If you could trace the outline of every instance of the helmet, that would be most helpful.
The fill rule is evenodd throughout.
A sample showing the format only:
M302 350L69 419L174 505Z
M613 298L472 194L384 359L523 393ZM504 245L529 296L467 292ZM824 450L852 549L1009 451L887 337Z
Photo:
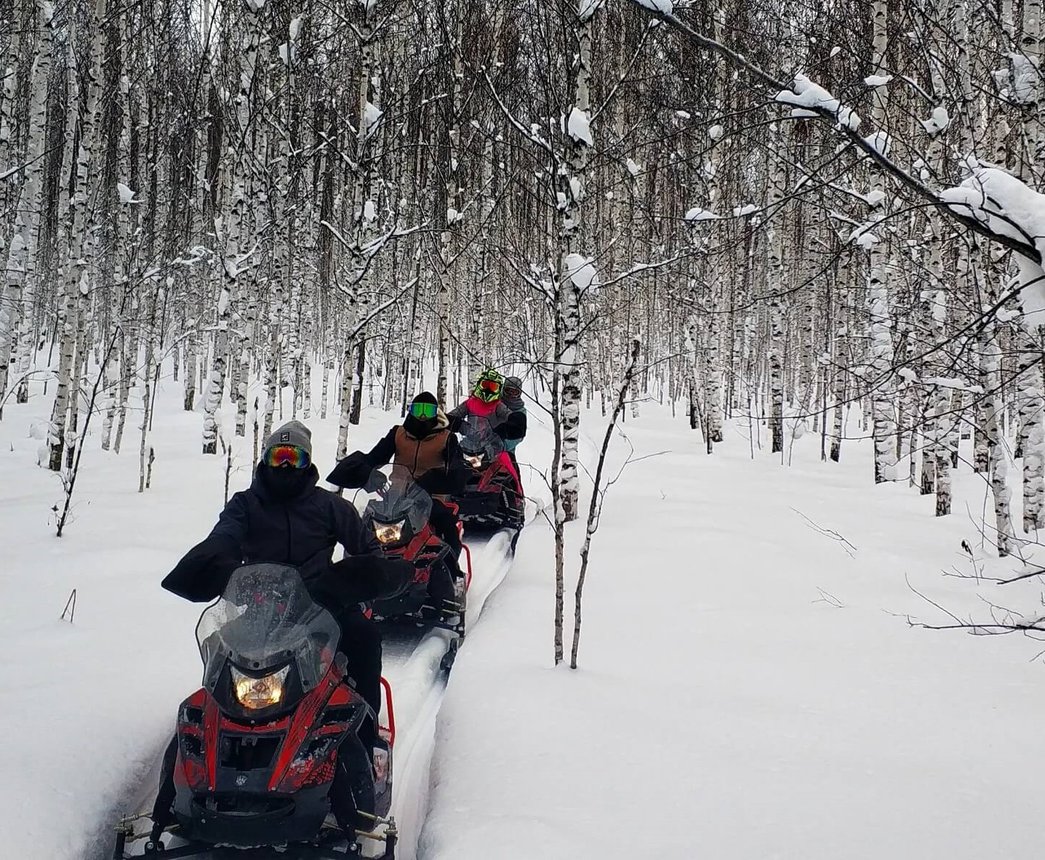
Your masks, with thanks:
M499 373L493 370L486 370L478 378L472 392L473 396L486 403L491 403L499 399L504 381L504 377Z

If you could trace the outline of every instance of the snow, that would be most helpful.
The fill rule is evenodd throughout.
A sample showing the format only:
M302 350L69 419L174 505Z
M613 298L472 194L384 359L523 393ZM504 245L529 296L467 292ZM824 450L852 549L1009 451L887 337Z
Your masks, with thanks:
M883 75L871 75L864 78L864 82L867 86L876 88L887 85L894 77L888 73Z
M604 4L605 0L580 0L578 15L581 22L585 23L591 20L596 13Z
M445 692L430 681L438 643L427 639L405 660L391 646L386 652L401 721L396 753L396 812L404 832L399 860L482 860L512 858L694 857L799 857L815 860L944 857L950 860L1021 856L1040 834L1035 763L1044 751L1038 728L1045 701L1039 641L909 629L906 620L947 621L915 589L963 617L984 615L983 600L998 601L998 585L943 574L947 570L1009 576L1025 562L990 559L977 523L962 513L935 519L932 500L900 483L872 485L870 441L860 441L859 414L852 415L840 464L820 462L820 436L789 416L788 469L768 449L763 428L743 420L725 425L726 441L710 456L671 408L648 402L610 451L609 475L632 459L608 494L591 552L578 671L552 667L551 528L540 518L526 526L507 577L502 545L476 550L485 607L466 638ZM118 456L98 450L98 423L89 429L72 525L62 540L54 538L51 506L61 499L59 477L33 464L50 405L37 387L29 404L8 403L0 427L0 633L9 654L2 677L0 808L6 821L4 854L17 860L97 858L110 854L109 826L147 783L182 696L198 685L200 665L192 633L200 608L160 591L158 582L178 557L210 528L224 499L224 459L199 454L200 415L184 412L167 363L158 388L153 490L137 494L137 444ZM539 494L554 441L537 408L520 452L524 483ZM990 489L970 469L972 440L963 442L954 488L956 510L980 510ZM581 415L581 463L592 472L604 421L596 408ZM367 447L382 436L394 417L366 407L349 445ZM583 522L567 526L567 648L573 621L572 597ZM309 420L321 468L331 464L338 420ZM233 440L232 492L250 480L251 439ZM1035 604L1041 586L1034 579L1004 587L1005 602ZM73 624L57 619L75 587L78 601ZM1015 212L1020 192L999 191Z
M368 100L365 105L364 116L364 132L366 136L371 135L375 129L383 115L383 111Z
M934 108L929 119L925 120L918 120L928 134L935 134L945 129L950 123L949 113L944 106L939 106Z
M825 110L835 116L841 126L854 130L859 127L861 120L855 112L844 106L831 93L802 74L795 74L791 90L782 90L775 95L774 100L781 103L796 106L791 115L797 117L813 117L821 115L812 109Z
M849 240L854 242L857 246L869 250L880 241L875 231L880 222L876 219L862 223L856 226L849 234Z
M864 138L864 142L881 155L887 157L891 148L892 143L892 139L890 135L883 131L878 131Z
M587 113L574 106L571 110L567 122L567 132L570 137L589 146L593 146L594 144L590 128L590 120Z
M724 129L722 125L718 124L714 124L708 129L708 134L712 141L719 141L724 135Z
M667 15L673 14L673 0L635 0L639 5L651 10L657 12Z
M684 120L692 118L689 112L680 109L675 111L675 115L679 118Z
M371 199L369 199L364 202L363 209L363 219L368 222L374 221L376 217L376 207L375 202Z
M136 192L127 185L121 182L117 182L117 189L120 202L125 204L139 202L134 199Z
M842 50L840 46L833 46L830 51L829 56L831 58L835 57Z
M566 274L581 291L591 288L599 288L600 280L592 259L577 253L568 253L565 258Z
M708 857L879 860L885 857L945 857L949 860L1019 856L1035 836L1038 818L1034 761L1044 746L1036 733L1045 697L1036 641L909 629L905 619L944 620L911 586L963 614L997 589L943 576L951 566L971 571L963 539L990 570L1010 569L984 557L977 526L962 515L934 519L933 501L900 484L870 486L871 445L843 449L844 464L820 463L818 433L794 434L794 466L782 469L764 446L750 453L743 426L727 425L727 439L711 457L700 453L700 439L654 405L644 405L643 417L626 429L635 458L669 452L630 464L610 493L592 549L578 671L552 667L551 529L539 520L522 533L512 573L487 604L482 625L464 643L439 715L432 771L432 804L420 843L424 857L451 860L506 858ZM566 647L572 627L576 556L584 525L569 526ZM979 511L986 487L966 468L957 475L956 490ZM585 463L592 468L599 417L588 412ZM622 444L611 455L613 475L629 449Z
M695 207L688 209L683 218L689 222L720 219L719 216L712 212L699 207Z
M971 158L967 166L971 174L959 186L941 191L940 198L958 213L975 218L994 232L1033 245L1041 259L1045 259L1045 196L1035 191L1018 179L1000 168L981 165ZM1019 294L1026 327L1032 328L1045 322L1045 274L1040 261L1017 253L1015 259L1018 265L1020 282L1023 286Z
M632 176L636 176L640 173L642 169L640 165L635 162L630 156L626 160L626 166L629 172Z
M886 196L885 192L880 189L873 189L865 195L862 195L864 200L872 207L877 207L885 200Z
M1019 104L1032 104L1037 101L1041 78L1041 74L1035 61L1025 55L1016 53L1009 53L1011 64L1011 89L1009 93L1010 97Z

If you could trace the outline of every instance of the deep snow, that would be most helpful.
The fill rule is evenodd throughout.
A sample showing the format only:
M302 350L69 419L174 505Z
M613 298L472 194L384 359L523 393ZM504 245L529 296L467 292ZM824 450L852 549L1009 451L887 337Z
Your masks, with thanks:
M1038 642L1015 636L987 638L909 628L905 616L947 621L907 584L960 614L986 615L982 597L1007 605L1037 606L1040 588L1034 580L1004 587L943 575L973 569L960 541L968 541L987 574L1010 574L1016 563L982 560L977 524L986 487L963 466L955 485L955 515L935 520L931 501L902 485L871 485L870 444L846 441L841 464L821 464L815 434L793 440L791 468L757 447L752 460L744 422L730 425L727 440L710 458L682 419L651 403L625 427L636 457L667 452L631 463L609 493L588 576L579 671L551 667L553 582L549 527L538 519L524 530L514 565L465 642L442 701L433 743L420 732L412 739L411 769L432 753L432 779L420 855L426 858L671 858L1006 857L1022 854L1037 836L1036 766L1043 745L1036 727L1045 702ZM153 490L137 495L137 440L128 438L124 455L104 454L89 437L74 519L63 539L54 538L50 506L62 497L56 476L35 467L37 442L28 431L50 404L8 405L0 429L0 636L7 651L2 682L0 805L7 858L46 860L99 856L113 815L152 767L179 700L199 682L199 663L192 632L199 609L159 590L158 581L184 550L207 532L223 502L224 460L199 454L201 416L180 412L178 386L165 380L159 399ZM531 436L519 451L522 462L546 464L552 442L535 409ZM422 717L439 705L427 686L399 679L402 707ZM331 463L337 422L311 420L320 467ZM368 409L350 446L375 441L390 418ZM251 466L248 442L236 458L231 491L246 485ZM595 412L582 420L589 459L603 422ZM72 587L79 589L75 623L57 620ZM523 480L540 495L540 476L524 467ZM612 456L618 464L629 448L617 438ZM572 629L572 574L567 624Z

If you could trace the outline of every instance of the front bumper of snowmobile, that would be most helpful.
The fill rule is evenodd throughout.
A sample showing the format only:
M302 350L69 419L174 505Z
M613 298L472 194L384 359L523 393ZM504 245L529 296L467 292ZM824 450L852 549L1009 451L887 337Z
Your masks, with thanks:
M211 860L345 860L349 857L365 856L383 860L395 860L398 834L394 819L375 820L375 830L366 832L358 831L356 835L359 845L365 853L346 853L344 835L339 829L326 827L312 841L286 844L260 844L251 848L238 848L200 841L187 841L183 844L168 847L148 841L137 851L128 851L127 846L133 842L147 840L148 833L135 833L134 820L147 819L144 815L131 819L126 819L117 826L113 860L143 860L148 857L157 860L188 860L192 858L207 858ZM183 837L183 829L177 826L172 829L174 836Z
M184 835L192 841L246 848L278 842L303 842L313 839L320 831L329 809L329 784L300 789L293 797L241 793L232 797L224 809L213 807L224 804L221 796L189 795L188 790L180 787L175 804L175 812Z

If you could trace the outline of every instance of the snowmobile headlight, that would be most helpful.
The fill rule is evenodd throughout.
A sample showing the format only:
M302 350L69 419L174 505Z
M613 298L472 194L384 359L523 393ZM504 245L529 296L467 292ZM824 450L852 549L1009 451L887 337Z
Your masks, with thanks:
M291 667L287 665L277 672L258 678L246 675L234 667L231 667L232 678L236 699L245 708L251 710L257 710L270 707L278 704L282 701L284 694L284 683Z
M481 468L483 459L481 455L467 455L466 458L467 461L472 468L477 469Z
M396 523L387 523L373 522L375 535L379 543L384 544L393 544L401 540L405 519Z

